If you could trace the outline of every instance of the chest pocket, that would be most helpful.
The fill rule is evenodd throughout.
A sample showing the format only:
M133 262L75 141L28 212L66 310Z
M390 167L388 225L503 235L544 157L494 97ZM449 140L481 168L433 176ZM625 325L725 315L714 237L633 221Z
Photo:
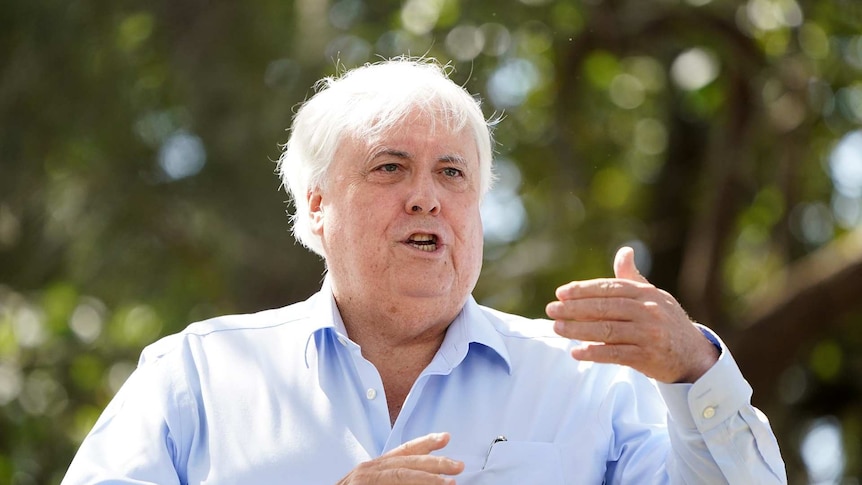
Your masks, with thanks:
M455 477L459 484L468 485L499 485L530 484L555 485L564 484L560 451L558 447L552 443L507 441L495 444L491 450L484 468L479 464L478 469L467 468L465 472Z

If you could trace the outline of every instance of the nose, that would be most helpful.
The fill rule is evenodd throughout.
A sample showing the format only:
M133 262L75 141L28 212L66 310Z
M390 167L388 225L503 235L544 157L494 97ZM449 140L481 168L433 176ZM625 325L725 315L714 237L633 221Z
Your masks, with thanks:
M440 211L440 202L435 184L432 177L429 175L422 176L417 174L409 188L409 193L405 201L405 210L411 214L419 214L426 213L432 215L437 215Z

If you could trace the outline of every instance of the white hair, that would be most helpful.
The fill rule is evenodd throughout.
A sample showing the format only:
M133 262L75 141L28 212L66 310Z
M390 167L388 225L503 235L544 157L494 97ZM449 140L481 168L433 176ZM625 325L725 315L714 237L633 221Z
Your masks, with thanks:
M435 59L399 57L350 70L337 77L326 77L315 85L316 93L300 107L294 118L290 137L278 162L278 174L294 202L295 211L291 216L292 231L296 239L305 247L326 258L321 238L312 232L308 200L308 195L312 189L325 186L328 169L342 140L347 136L359 139L369 139L384 133L395 126L416 110L432 115L432 120L445 122L450 130L457 131L469 127L473 133L478 150L480 173L480 195L484 195L490 188L493 179L492 168L492 121L486 121L478 101L463 88L449 79L450 67L440 65Z

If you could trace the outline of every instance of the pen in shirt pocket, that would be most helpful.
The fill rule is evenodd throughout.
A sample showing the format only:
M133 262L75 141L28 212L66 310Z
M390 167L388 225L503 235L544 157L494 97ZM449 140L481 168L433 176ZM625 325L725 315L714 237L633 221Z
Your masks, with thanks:
M491 453L494 446L498 443L507 441L507 437L500 435L493 440L488 448L481 470L484 470L486 466Z

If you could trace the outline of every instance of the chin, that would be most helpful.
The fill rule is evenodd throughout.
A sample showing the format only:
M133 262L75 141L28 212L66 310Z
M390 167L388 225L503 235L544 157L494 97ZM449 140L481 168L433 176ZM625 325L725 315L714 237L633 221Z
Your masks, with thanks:
M400 292L403 296L413 298L426 298L430 299L447 297L450 295L450 291L445 291L438 288L419 287L411 286L409 287L401 287Z
M451 266L445 269L437 267L432 269L422 269L413 267L410 271L400 272L391 279L394 294L399 294L406 298L427 299L431 300L436 299L441 300L441 305L448 304L443 302L463 303L469 295L475 285L476 278L471 278L472 284L468 286L463 274L457 272L453 272Z
M414 281L410 283L399 285L397 292L405 298L425 299L430 303L438 304L441 309L446 308L454 304L463 304L470 292L472 288L461 288L457 287L452 284L444 285L440 285L438 280L438 285L428 284L424 284ZM435 280L431 278L427 283L431 283Z
M436 278L432 276L419 273L418 278L415 272L408 280L402 279L396 285L395 291L402 296L412 298L446 298L451 297L454 289L450 282L442 283L441 278Z

